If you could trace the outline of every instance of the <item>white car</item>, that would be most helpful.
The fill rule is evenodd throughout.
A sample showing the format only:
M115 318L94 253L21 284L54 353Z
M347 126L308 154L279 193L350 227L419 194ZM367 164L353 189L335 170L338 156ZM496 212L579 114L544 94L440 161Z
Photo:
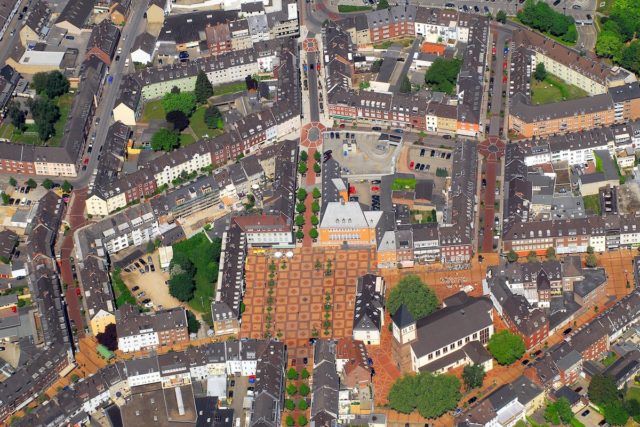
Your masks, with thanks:
M147 308L152 308L154 307L154 303L152 302L151 302L144 304L144 307Z
M128 67L129 65L129 59L128 57L125 61L125 67Z

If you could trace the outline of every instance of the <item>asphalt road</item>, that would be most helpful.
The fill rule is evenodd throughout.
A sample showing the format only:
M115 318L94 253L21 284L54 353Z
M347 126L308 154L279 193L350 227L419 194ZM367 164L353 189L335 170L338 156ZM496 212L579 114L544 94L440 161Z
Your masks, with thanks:
M412 44L410 51L408 53L407 58L404 63L399 77L396 82L391 89L392 92L398 92L402 83L403 77L408 75L409 70L415 53L421 47L422 37L416 37Z
M307 72L309 100L310 116L310 122L319 122L319 108L318 85L318 70L315 68L319 61L318 54L310 51L307 55L308 72ZM309 37L313 37L313 33L309 33Z
M499 115L503 106L502 90L508 88L508 82L503 85L503 65L506 60L507 62L507 69L511 68L507 57L505 59L504 50L504 46L506 38L504 31L496 31L497 36L495 40L496 53L494 62L492 61L491 67L494 72L493 92L490 94L491 106L490 112L491 112L490 128L489 133L491 135L499 136L499 130L503 123L503 118Z
M98 163L97 159L101 148L105 142L108 129L113 122L112 113L123 75L125 72L125 61L133 45L135 39L139 32L140 26L143 21L146 1L144 0L134 0L131 8L132 12L122 32L119 45L122 49L121 57L119 61L112 62L111 67L108 72L113 77L113 81L111 85L105 84L100 102L94 118L100 118L99 124L93 126L91 133L96 131L96 139L93 145L92 153L88 154L90 160L86 171L80 171L77 178L69 180L75 187L80 188L86 186L90 181L92 174ZM128 66L133 69L132 63Z
M578 39L577 46L581 49L593 52L595 48L596 40L597 42L597 33L596 29L594 25L577 25Z

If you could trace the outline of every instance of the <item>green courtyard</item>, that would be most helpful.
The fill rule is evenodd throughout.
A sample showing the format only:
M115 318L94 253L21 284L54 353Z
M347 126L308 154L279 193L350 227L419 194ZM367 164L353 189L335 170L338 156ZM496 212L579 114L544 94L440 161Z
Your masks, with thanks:
M587 92L575 86L571 85L556 77L548 74L544 81L539 81L534 78L531 81L531 100L534 105L541 105L576 99L588 97Z
M9 119L6 119L4 123L0 126L0 138L9 140L15 143L27 145L45 145L54 147L61 145L63 135L69 113L73 103L74 94L68 93L57 98L57 105L60 111L60 117L56 122L54 126L55 130L55 135L50 138L46 141L42 141L38 135L35 124L27 124L24 132L20 132L16 130Z

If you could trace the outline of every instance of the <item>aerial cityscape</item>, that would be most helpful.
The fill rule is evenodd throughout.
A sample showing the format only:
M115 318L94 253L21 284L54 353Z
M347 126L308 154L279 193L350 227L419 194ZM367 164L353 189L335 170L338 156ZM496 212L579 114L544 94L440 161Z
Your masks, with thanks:
M445 427L640 426L640 0L86 0L0 0L0 426L183 427Z

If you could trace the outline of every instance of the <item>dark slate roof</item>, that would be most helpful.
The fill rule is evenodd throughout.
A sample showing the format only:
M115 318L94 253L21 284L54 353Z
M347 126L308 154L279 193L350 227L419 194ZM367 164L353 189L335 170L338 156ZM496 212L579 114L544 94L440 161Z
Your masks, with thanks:
M416 322L414 318L409 311L407 307L403 303L391 317L392 321L396 324L397 327L401 329L406 327Z
M380 330L382 321L384 302L384 297L381 293L376 291L376 283L377 279L384 280L380 277L372 274L367 274L358 278L358 283L356 293L356 298L354 310L354 317L353 328L360 330Z
M69 0L65 7L56 20L56 24L65 22L68 22L78 28L82 28L93 9L94 4L94 0Z

